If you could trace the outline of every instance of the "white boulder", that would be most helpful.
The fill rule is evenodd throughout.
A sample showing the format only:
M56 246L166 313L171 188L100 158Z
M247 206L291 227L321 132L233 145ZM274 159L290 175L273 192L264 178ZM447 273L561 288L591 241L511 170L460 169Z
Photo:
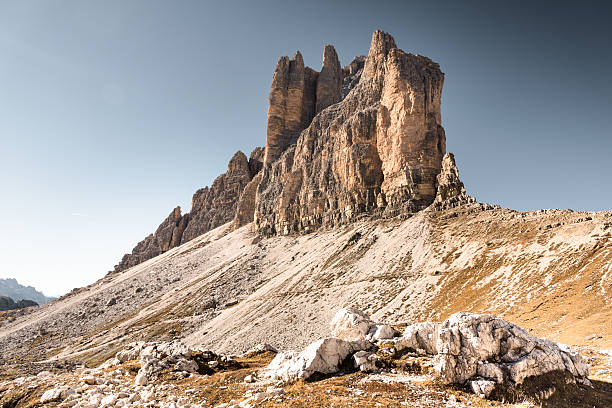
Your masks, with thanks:
M351 342L336 338L326 338L317 341L309 345L301 353L291 352L283 352L278 354L272 361L267 368L263 376L276 380L282 380L287 382L294 381L301 378L306 379L316 373L325 374L329 374L336 373L339 369L340 365L352 354L357 351L364 350L371 347L371 343L364 341L353 341Z
M481 379L499 384L503 382L505 386L521 385L526 378L540 376L557 371L565 372L569 378L582 383L588 383L589 368L579 355L568 347L549 340L537 338L518 326L492 315L483 315L467 313L456 313L440 325L437 346L438 352L436 369L444 383L464 383ZM479 387L481 393L486 395L490 387L489 383L477 383L471 387Z
M439 323L429 322L424 322L408 325L405 329L402 337L398 342L396 346L398 350L409 348L416 350L420 349L425 350L425 353L433 355L437 354L437 345L438 333L440 325Z
M366 313L354 308L345 308L338 311L333 318L331 322L332 336L347 341L365 340L368 335L371 327L375 324Z
M62 392L63 390L59 388L54 388L44 392L42 396L41 395L40 403L43 404L51 402L58 401L62 399Z

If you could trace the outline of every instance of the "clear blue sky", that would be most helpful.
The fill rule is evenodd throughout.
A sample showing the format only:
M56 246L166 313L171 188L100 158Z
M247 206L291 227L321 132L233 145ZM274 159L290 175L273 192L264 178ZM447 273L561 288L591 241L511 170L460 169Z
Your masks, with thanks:
M433 2L345 1L59 1L0 1L0 213L4 219L0 243L0 277L12 277L54 296L100 278L179 203L188 212L192 193L222 173L235 150L247 152L265 142L267 97L277 57L301 51L308 65L319 70L324 43L334 44L343 64L367 52L372 31L380 28L394 35L399 48L428 56L440 64L446 76L443 98L443 123L447 131L448 150L455 153L465 187L480 200L520 210L567 207L577 210L612 210L611 153L612 82L611 11L606 2L448 1Z

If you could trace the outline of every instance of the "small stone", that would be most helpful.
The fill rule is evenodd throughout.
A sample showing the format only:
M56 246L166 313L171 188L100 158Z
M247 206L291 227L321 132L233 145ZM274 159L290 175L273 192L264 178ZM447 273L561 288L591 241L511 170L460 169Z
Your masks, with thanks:
M483 398L488 398L494 390L496 386L496 382L489 380L480 379L476 380L470 382L471 390L477 395Z
M142 386L147 385L148 381L146 374L139 372L136 377L134 382L136 386L137 385Z
M43 404L51 402L58 401L62 399L62 389L58 388L54 388L44 392L42 396L41 395L40 403Z
M83 382L86 384L91 385L95 385L96 383L96 377L91 375L89 376L87 376L83 377Z

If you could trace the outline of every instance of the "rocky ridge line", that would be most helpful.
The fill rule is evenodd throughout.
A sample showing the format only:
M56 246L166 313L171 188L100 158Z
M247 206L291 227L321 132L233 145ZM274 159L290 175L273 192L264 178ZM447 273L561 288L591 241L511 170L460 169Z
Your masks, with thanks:
M192 207L191 212L181 215L181 207L176 207L154 232L136 245L130 254L125 254L119 264L115 266L114 272L120 272L161 254L217 227L231 221L235 218L239 199L246 186L261 169L263 160L263 148L257 147L251 154L249 160L240 150L235 154L228 164L227 172L217 177L210 187L197 190L192 199Z

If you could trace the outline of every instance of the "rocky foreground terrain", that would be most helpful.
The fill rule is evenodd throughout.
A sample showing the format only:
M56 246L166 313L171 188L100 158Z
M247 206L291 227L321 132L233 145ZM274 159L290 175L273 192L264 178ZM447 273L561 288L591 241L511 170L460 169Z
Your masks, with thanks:
M180 339L192 348L213 349L217 353L240 354L259 343L268 343L280 350L300 350L318 339L332 335L329 322L337 310L348 305L367 311L374 320L384 321L396 327L420 321L443 321L457 311L493 313L526 329L531 334L568 344L582 355L591 368L590 379L597 387L612 381L610 274L612 267L612 213L583 213L555 210L524 213L474 204L441 211L423 211L407 219L364 219L346 226L299 236L260 237L247 226L231 232L231 225L223 226L120 274L112 275L39 308L23 311L24 316L6 316L0 327L0 357L3 363L2 378L9 379L45 370L60 373L61 380L74 385L75 366L98 367L133 341L156 342ZM394 398L407 394L425 407L429 397L443 405L458 389L439 385L434 378L399 372L389 378L360 373L282 388L297 400L313 391L325 393L330 386L336 391L326 401L348 404L355 398L371 399L374 394L391 398L388 406L402 406ZM266 365L272 356L265 361L249 362L238 371L221 372L206 378L166 380L177 389L159 392L179 398L204 380L207 401L217 404L245 399L247 390L260 391L268 389L241 383L241 378ZM133 393L136 366L122 382ZM480 406L472 398L462 391L457 398L468 406ZM48 387L60 380L49 376Z
M195 193L191 212L183 215L178 208L106 277L43 306L0 313L0 407L47 406L281 407L354 406L474 407L485 406L609 407L612 401L612 212L575 212L567 209L520 212L478 202L467 194L452 154L446 152L446 135L441 125L440 104L444 76L438 65L427 58L402 52L388 34L376 31L367 57L358 57L342 70L333 46L325 46L322 71L305 67L300 54L279 60L271 86L266 145L247 157L237 152L224 173L209 187Z

